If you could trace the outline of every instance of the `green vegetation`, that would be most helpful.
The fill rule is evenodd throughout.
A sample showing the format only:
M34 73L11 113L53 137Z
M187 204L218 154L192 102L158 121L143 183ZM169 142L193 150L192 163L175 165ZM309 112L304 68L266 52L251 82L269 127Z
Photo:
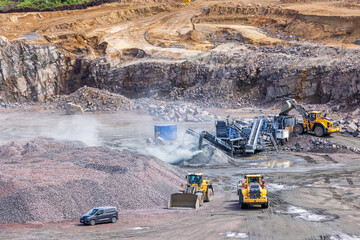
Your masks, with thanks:
M80 4L92 1L90 0L18 0L20 1L12 0L0 0L0 9L1 9L22 8L27 7L31 8L42 9L60 6L65 5L76 4Z

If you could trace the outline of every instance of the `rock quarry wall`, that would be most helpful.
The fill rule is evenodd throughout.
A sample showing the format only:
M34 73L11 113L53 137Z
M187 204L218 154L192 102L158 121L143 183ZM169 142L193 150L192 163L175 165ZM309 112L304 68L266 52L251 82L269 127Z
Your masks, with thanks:
M48 98L65 92L67 88L67 78L68 70L66 57L55 45L47 44L37 44L23 40L8 41L6 38L0 36L0 95L3 101L17 101L21 102L28 101L43 101Z
M223 102L232 103L244 100L267 100L285 97L293 97L313 103L326 103L330 101L353 102L360 97L360 61L358 48L348 48L344 49L308 43L292 43L291 45L265 46L260 47L243 44L227 43L214 49L184 60L155 59L145 53L128 60L111 56L94 57L72 57L72 61L68 60L64 53L54 45L30 43L24 40L7 41L4 37L0 39L0 95L7 101L43 101L56 95L75 91L85 85L98 88L123 95L130 98L156 97L175 100L199 100L203 102Z
M207 52L185 61L163 61L148 59L122 64L114 64L114 61L104 58L89 61L85 58L79 65L83 72L81 84L108 90L131 97L139 97L160 96L178 99L230 101L246 97L259 100L287 97L294 97L300 99L305 99L315 103L325 103L333 100L340 101L346 101L357 98L360 94L360 65L359 50L352 48L342 50L338 48L311 44L297 44L292 46L258 47L245 45L239 46L228 44L217 49Z

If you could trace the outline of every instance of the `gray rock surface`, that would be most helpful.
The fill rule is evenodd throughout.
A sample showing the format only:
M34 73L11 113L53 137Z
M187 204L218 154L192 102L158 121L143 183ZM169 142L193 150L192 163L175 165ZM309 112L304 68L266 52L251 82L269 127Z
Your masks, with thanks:
M107 58L90 59L84 58L78 66L83 69L83 76L84 84L122 94L128 97L150 97L155 96L163 98L196 100L203 103L211 102L227 102L236 101L240 98L262 99L272 99L284 97L295 97L301 99L305 99L319 103L325 103L333 100L342 101L355 98L360 92L360 69L360 63L359 50L355 48L339 49L339 48L307 43L296 43L295 45L289 46L258 47L254 46L237 44L228 44L222 45L215 49L185 60L172 61L168 60L146 59L129 62L125 64L115 62Z
M41 101L65 91L67 86L66 79L68 72L65 56L59 51L55 45L47 44L38 44L23 40L8 41L5 37L0 37L0 95L4 101Z

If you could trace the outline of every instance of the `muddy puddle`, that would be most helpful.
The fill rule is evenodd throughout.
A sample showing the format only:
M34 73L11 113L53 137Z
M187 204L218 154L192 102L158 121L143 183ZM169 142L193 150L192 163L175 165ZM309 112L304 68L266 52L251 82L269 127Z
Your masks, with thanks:
M321 222L332 221L338 218L338 216L330 214L324 214L317 210L309 210L299 207L290 205L284 210L277 210L276 213L288 215L292 216L293 218L300 219L311 222Z
M250 236L246 233L232 232L227 232L225 233L221 233L218 235L228 238L242 239L246 239Z
M251 165L256 166L264 167L269 168L288 168L293 166L295 164L291 161L285 160L272 160L264 162L251 163Z

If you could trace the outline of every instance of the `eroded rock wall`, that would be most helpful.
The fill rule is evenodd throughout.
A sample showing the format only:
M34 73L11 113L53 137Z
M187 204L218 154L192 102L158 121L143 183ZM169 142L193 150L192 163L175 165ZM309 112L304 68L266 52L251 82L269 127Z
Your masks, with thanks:
M143 59L124 64L116 63L108 58L103 58L94 60L84 59L79 65L83 72L82 79L82 84L105 89L132 97L143 97L160 96L166 98L197 100L236 101L240 98L244 98L264 100L285 97L293 97L319 103L325 103L332 100L347 101L360 95L360 60L357 48L343 50L333 47L328 47L312 44L300 44L286 47L282 46L268 47L257 47L246 45L238 45L228 44L184 61L163 61L151 59Z
M47 44L38 44L23 40L8 41L5 37L0 37L0 95L3 101L16 101L20 102L29 101L43 101L48 98L61 93L65 93L67 86L67 81L68 69L66 57L55 45Z

